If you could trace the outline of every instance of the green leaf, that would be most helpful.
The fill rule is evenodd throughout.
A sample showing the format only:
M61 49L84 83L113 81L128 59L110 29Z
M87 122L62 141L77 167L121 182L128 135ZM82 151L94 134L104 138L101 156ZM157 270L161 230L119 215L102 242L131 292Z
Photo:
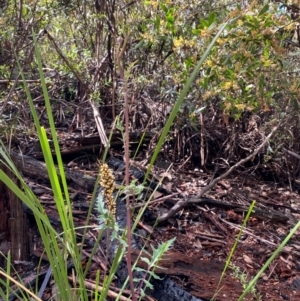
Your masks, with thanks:
M165 12L166 15L168 11L168 7L164 4L161 2L159 4L161 9Z
M139 272L146 272L148 271L144 269L139 267L135 267L135 270ZM139 278L139 280L140 280L140 279Z
M258 15L259 16L263 15L263 14L269 10L269 4L266 4L261 10Z
M149 267L151 264L149 259L145 257L141 257L141 260L145 262Z
M216 16L215 12L212 12L209 14L208 21L209 26L213 24L216 20Z
M156 15L155 24L155 28L158 32L160 29L160 19L159 15Z
M146 285L146 287L151 289L152 290L153 290L153 286L148 280L144 279L143 281Z
M144 297L146 295L144 289L142 288L140 289L141 295L141 297Z
M160 277L152 271L147 272L154 278L157 280L162 280L162 278Z

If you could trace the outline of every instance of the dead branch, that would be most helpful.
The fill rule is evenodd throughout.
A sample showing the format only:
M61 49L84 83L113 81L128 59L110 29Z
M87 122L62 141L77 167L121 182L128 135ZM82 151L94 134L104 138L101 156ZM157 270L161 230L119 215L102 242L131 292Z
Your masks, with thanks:
M287 148L283 148L283 150L294 157L298 159L300 159L300 155L297 154L291 151L286 149Z
M160 216L157 220L158 224L166 220L173 216L182 209L188 205L193 203L196 204L201 202L201 198L205 193L211 189L220 181L225 178L233 172L236 168L245 163L249 161L256 156L261 149L266 145L276 130L279 128L280 124L276 126L275 126L270 133L257 149L250 155L247 157L241 160L231 167L223 174L212 181L197 194L195 198L189 199L185 198L185 199L180 201L173 206L168 212Z

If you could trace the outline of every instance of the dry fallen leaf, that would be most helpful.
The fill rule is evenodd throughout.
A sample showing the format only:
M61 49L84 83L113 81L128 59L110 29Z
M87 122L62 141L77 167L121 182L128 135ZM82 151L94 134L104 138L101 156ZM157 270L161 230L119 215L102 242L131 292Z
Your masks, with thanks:
M195 247L199 249L202 249L202 245L199 239L196 239L195 243L194 244Z
M251 258L245 254L243 254L243 258L245 262L249 264L253 264L253 262Z

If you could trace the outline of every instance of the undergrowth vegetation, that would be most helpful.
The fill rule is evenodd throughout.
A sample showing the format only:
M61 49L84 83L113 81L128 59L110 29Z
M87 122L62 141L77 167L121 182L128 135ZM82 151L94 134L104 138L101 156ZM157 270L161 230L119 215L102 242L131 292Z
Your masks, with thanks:
M117 2L111 1L24 1L16 4L13 0L1 2L0 21L0 104L0 135L5 145L14 145L16 136L39 138L64 233L56 233L39 203L10 160L8 153L1 148L1 162L15 174L21 183L20 190L1 169L1 179L34 213L46 250L61 299L88 300L89 296L84 284L90 261L85 268L80 261L82 251L77 244L71 206L55 127L63 124L66 117L74 118L68 129L80 129L83 135L92 131L83 124L99 111L108 126L117 118L124 120L123 137L128 137L129 129L155 133L148 150L150 164L148 172L159 154L174 162L185 160L194 165L214 170L219 175L253 152L277 124L281 125L270 141L253 160L253 165L247 166L251 172L257 169L264 178L271 173L274 180L287 179L293 186L300 170L291 157L286 156L284 149L297 152L299 148L299 91L297 49L294 33L297 28L295 13L286 5L281 6L275 1L252 1L247 7L228 1L164 1ZM130 246L132 232L137 222L121 232L113 217L115 213L113 178L102 164L100 182L106 189L98 199L99 222L106 226L99 227L99 241L105 229L110 228L114 238L120 241L109 275L102 278L97 274L96 288L92 293L95 300L105 300L109 294L109 288L122 257ZM155 271L163 254L173 245L171 240L154 249L151 259L142 258L148 265L145 279L133 279L130 256L127 260L132 301L143 297L145 288L151 288L150 277L158 278ZM69 283L67 265L71 257L77 277L79 290L75 290ZM0 296L6 301L10 292L10 260L8 255L6 272L0 271L7 279L0 282L8 291ZM56 154L60 177L58 178L51 152ZM129 146L124 138L125 159L129 160ZM50 128L53 147L49 146L46 128ZM279 167L278 158L285 157L283 167ZM255 279L245 289L245 295L255 283ZM287 241L288 237L272 257L277 255ZM131 196L128 181L126 197ZM34 292L34 299L39 300L38 292ZM130 217L130 207L127 202L128 217ZM236 277L242 277L240 271L236 271ZM297 231L295 226L290 235Z
M53 109L57 112L56 118L62 123L64 118L76 115L77 125L81 126L89 117L90 112L84 104L92 102L100 109L101 116L114 119L119 113L123 116L123 81L126 77L130 102L130 123L133 129L145 131L161 130L185 83L217 31L218 25L230 19L225 30L215 43L183 102L164 146L164 156L178 162L183 158L190 158L194 165L211 167L211 161L221 171L229 167L220 164L219 153L223 153L231 166L236 158L243 158L252 151L263 136L252 131L259 127L264 134L272 125L268 123L273 120L283 120L285 124L268 151L268 157L277 157L277 145L284 145L291 150L298 150L298 103L299 85L297 77L298 68L297 49L297 10L271 0L263 5L260 1L254 1L246 8L226 1L216 2L204 1L190 1L187 6L179 1L143 1L138 3L89 1L82 3L69 3L62 1L38 1L34 3L24 1L16 11L14 1L3 3L0 27L2 37L0 75L2 79L2 117L14 128L23 126L24 132L32 128L26 105L26 98L20 85L9 81L18 77L16 56L21 64L36 104L43 105L35 60L33 56L32 29L36 32ZM269 168L274 169L277 179L288 174L279 170L274 162L266 168L261 165L260 172L268 177ZM260 154L260 162L263 163L264 154ZM5 129L6 124L2 121L1 128ZM149 152L156 147L154 142ZM228 143L233 146L229 150Z

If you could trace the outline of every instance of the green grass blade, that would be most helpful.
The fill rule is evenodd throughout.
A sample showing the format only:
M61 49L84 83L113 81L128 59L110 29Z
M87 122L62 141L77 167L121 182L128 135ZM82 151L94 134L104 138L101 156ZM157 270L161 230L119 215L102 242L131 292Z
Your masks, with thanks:
M233 246L230 251L230 253L227 260L226 261L225 266L222 272L217 288L218 289L228 267L230 263L237 246L238 243L245 227L253 210L256 203L256 201L253 201L247 212L247 214L244 220L240 230L236 238Z
M79 283L81 289L79 290L82 300L88 300L87 292L84 285L83 270L81 262L81 256L77 245L75 229L72 211L72 206L69 195L62 159L53 116L52 111L51 104L48 93L45 79L42 67L42 63L39 49L34 31L33 32L33 36L35 53L37 60L38 68L42 86L43 93L45 101L46 110L49 122L51 133L51 137L53 141L55 153L58 164L60 179L63 189L63 193L60 185L54 164L51 152L44 129L41 132L39 136L42 140L42 148L50 178L51 184L55 197L56 204L64 232L64 242L66 249L71 256L73 260ZM67 273L63 276L67 279Z
M100 296L100 301L104 301L106 300L108 291L113 280L118 267L124 255L125 251L123 245L119 244L118 248L116 253L112 264L110 269L109 274L105 279L104 283L103 284L103 289ZM124 236L123 239L126 235L126 231L124 231L123 236Z
M67 300L71 293L70 285L67 277L66 260L65 256L62 256L60 249L58 245L57 239L59 239L54 233L51 226L45 224L45 219L47 224L47 218L42 219L39 214L36 215L37 211L35 209L34 213L41 237L43 241L46 252L51 266L53 270L53 274L56 284L59 288L61 297L63 300ZM19 62L17 56L16 59L20 72L23 82L24 89L28 100L31 111L33 117L36 130L41 144L44 151L50 149L48 143L47 138L44 131L40 125L37 113L26 81ZM50 164L49 153L45 159L48 163L47 167L50 178L53 184L54 182L55 175L54 168L54 164ZM57 197L57 192L59 185L56 185L54 189ZM37 47L35 36L34 37L34 43L36 49L36 45ZM55 202L59 209L59 202ZM39 208L40 212L43 212L43 208ZM65 221L61 223L65 226ZM76 257L80 260L80 256ZM61 216L63 220L64 215ZM28 187L27 189L28 193L29 191Z

